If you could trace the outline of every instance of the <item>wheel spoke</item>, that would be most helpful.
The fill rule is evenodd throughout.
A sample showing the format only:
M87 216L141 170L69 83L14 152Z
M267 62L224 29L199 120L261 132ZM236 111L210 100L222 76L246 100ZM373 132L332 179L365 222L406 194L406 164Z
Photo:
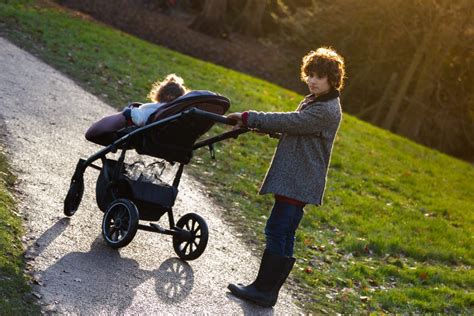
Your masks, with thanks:
M115 222L114 223L118 220L120 219L119 213L116 211L111 215L111 221Z
M116 227L112 225L113 226L109 227L109 236L113 236L111 235L116 231Z
M193 243L194 244L196 249L198 248L198 245L194 240Z
M187 250L187 249L189 245L189 243L185 243L183 247L182 246L182 251L185 255Z
M118 212L118 216L120 219L124 218L125 214L126 216L127 210L124 208L126 207L121 206Z
M185 222L187 223L185 225L188 231L192 231L191 230L189 226L189 222Z
M119 210L120 212L119 206L115 206L111 209L110 213L111 215L111 219L112 217L115 222L118 218L119 220Z
M113 241L117 241L118 230L117 232L117 230L113 230L115 231L110 235L110 239Z
M121 228L123 228L128 229L129 227L129 218L125 218L127 219L123 219L121 226Z
M128 234L128 230L124 229L121 229L120 232L121 234L121 238L123 238Z
M193 219L192 222L192 226L191 231L195 232L194 231L194 229L196 221Z

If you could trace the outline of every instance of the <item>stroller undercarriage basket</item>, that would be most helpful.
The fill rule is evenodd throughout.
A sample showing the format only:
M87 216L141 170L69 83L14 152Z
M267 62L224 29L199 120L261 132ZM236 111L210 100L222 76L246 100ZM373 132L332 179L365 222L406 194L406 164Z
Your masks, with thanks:
M136 180L127 175L127 170L131 166L123 164L121 172L117 180L113 182L109 180L117 164L117 160L107 159L97 179L96 186L96 200L100 210L105 213L107 208L114 199L121 198L125 198L131 200L137 206L140 220L153 221L158 221L167 211L171 210L177 197L178 189L157 179L154 181L140 173Z

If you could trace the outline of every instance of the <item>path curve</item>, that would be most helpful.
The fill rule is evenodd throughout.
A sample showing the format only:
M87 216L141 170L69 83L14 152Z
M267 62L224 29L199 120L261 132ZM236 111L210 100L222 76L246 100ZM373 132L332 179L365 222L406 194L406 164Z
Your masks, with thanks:
M277 305L272 309L264 309L232 297L226 287L230 281L252 281L259 263L258 258L238 239L237 235L222 218L222 209L208 199L205 188L194 179L184 175L174 212L176 219L189 212L196 212L207 220L210 235L207 249L199 259L186 263L176 258L170 236L139 231L131 243L118 251L108 248L102 238L100 229L102 216L95 203L95 181L98 173L90 167L86 173L84 198L78 212L71 218L65 218L62 213L64 199L75 164L80 157L84 158L99 150L98 146L88 143L83 137L84 131L96 118L114 112L112 108L84 90L62 74L0 37L0 124L2 129L6 128L7 151L13 168L18 176L18 207L25 219L28 268L32 270L37 284L33 285L33 291L40 298L39 303L45 312L83 314L221 314L302 314L293 303L291 296L283 291ZM160 222L167 228L167 215Z

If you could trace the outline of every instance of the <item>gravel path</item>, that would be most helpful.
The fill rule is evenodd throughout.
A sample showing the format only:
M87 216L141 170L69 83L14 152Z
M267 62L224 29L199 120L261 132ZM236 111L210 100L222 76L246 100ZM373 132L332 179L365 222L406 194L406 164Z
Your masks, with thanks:
M98 173L90 167L86 172L84 197L80 208L72 218L65 218L62 212L64 200L77 159L89 156L101 148L84 140L83 132L98 117L113 112L113 109L85 91L63 75L0 37L0 133L6 131L7 151L19 180L18 189L18 204L27 228L26 242L28 266L37 280L33 290L45 312L65 314L212 314L300 314L287 293L281 292L278 304L272 309L264 309L237 299L230 295L226 287L232 281L251 281L260 262L238 238L236 233L226 224L221 215L222 209L207 198L206 190L194 178L184 175L174 212L176 221L187 212L196 212L206 219L209 227L209 241L207 249L199 259L187 263L179 260L173 250L170 236L140 231L128 246L117 251L107 247L101 236L102 215L95 203L95 183ZM160 221L164 227L168 227L166 214Z

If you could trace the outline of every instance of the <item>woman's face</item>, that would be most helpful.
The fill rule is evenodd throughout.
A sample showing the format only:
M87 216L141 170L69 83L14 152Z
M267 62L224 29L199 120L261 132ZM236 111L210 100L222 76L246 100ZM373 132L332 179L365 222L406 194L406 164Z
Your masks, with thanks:
M319 77L317 74L313 73L314 74L310 74L307 78L307 83L310 93L316 95L314 96L319 96L325 94L329 91L331 87L328 81L328 77L327 76L323 77Z

